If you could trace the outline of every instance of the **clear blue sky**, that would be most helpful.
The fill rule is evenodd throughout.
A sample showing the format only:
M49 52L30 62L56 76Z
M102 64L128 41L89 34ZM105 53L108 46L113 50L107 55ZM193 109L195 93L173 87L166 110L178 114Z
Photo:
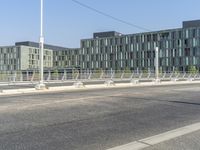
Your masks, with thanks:
M80 39L92 37L93 32L114 30L125 34L132 33L141 32L141 30L116 21L96 13L80 6L70 0L45 0L45 41L46 43L69 47L79 47L80 43ZM200 19L200 0L79 0L80 2L88 5L115 17L152 30L159 30L169 28L175 28L180 27L183 20L189 20ZM13 45L17 41L26 41L24 40L38 41L39 37L39 18L40 0L0 0L1 4L0 15L0 45Z

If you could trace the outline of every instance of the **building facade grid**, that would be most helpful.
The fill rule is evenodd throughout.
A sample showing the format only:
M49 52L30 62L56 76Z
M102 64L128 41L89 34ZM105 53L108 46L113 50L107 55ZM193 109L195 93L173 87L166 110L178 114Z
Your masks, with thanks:
M44 68L77 68L85 70L126 70L124 69L133 70L146 70L148 71L155 70L154 64L155 60L155 51L156 47L159 47L159 65L161 71L173 71L177 70L182 71L188 71L190 66L194 66L200 71L200 23L199 19L194 21L189 21L183 22L183 27L181 28L166 30L142 33L130 34L124 35L118 32L112 31L106 32L94 33L93 38L81 40L80 48L66 48L57 46L47 45L45 43L44 62ZM19 70L39 69L39 44L37 43L26 41L28 42L19 42L14 45L16 46L10 46L0 47L0 70L8 70L12 71Z

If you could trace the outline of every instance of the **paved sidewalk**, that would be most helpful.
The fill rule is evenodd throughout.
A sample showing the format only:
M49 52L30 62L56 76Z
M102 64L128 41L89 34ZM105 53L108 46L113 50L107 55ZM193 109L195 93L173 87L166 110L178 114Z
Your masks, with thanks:
M78 85L68 84L67 86L63 85L61 87L58 83L59 86L56 86L57 84L48 87L48 89L44 90L37 90L32 86L29 85L25 86L25 85L21 88L17 86L10 86L13 88L7 89L0 89L0 95L18 94L31 93L51 92L54 91L66 91L83 90L101 89L108 88L120 88L127 87L150 86L157 86L174 85L195 84L199 84L200 82L200 81L191 81L193 82L187 81L179 81L177 82L169 81L167 82L163 82L159 83L153 82L149 82L131 83L122 83L106 84L100 83L96 84L92 84L92 81L90 84Z
M127 144L121 145L107 150L145 150L143 149L150 150L157 150L155 149L161 150L165 150L163 149L170 150L183 150L183 148L195 150L196 149L198 150L200 147L200 145L198 141L200 140L200 122L193 124L179 128L162 133L149 137L143 139L137 140Z
M194 132L190 134L179 137L162 143L152 146L149 147L142 150L199 150L200 148L200 131L196 132Z

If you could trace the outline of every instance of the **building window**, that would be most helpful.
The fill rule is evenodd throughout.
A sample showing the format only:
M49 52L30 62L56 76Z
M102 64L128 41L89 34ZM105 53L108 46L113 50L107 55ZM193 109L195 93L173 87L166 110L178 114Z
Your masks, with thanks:
M196 29L193 29L192 32L193 39L194 38L196 37Z
M185 60L186 60L186 66L190 65L189 64L189 58L187 56Z
M190 56L190 48L185 48L185 56Z
M197 46L197 41L194 37L193 40L193 47Z
M197 65L196 58L197 57L193 57L193 65Z
M179 57L183 56L182 55L182 50L183 49L179 48Z
M186 33L186 38L189 38L189 30L187 28Z

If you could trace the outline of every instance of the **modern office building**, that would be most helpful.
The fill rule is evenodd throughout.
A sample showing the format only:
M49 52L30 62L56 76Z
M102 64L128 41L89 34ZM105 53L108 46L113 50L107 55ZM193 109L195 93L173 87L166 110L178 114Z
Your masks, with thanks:
M14 46L10 46L0 47L0 71L10 71L31 70L39 70L40 62L40 56L39 43L32 42L28 41L24 42L20 42L16 43L15 44ZM69 49L67 48L50 45L45 44L44 47L44 68L50 69L68 67L75 66L79 66L78 57L76 56L78 53L79 49Z
M194 66L200 71L200 20L196 20L183 22L182 28L173 29L149 32L132 34L125 35L114 31L94 33L93 38L81 40L81 44L80 48L72 49L45 44L44 61L44 68L79 68L85 70L126 70L124 69L133 70L154 70L155 52L155 48L159 46L159 62L160 70L165 71L172 71L176 70L183 71L188 71L189 66ZM39 44L32 42L20 42L12 46L0 47L0 71L32 70L39 68Z
M80 54L79 56L80 50L80 48L74 49L64 48L66 49L64 49L57 51L54 50L53 53L53 67L56 68L80 68L80 63L81 65L80 58Z
M0 47L0 71L14 71L34 69L38 69L39 67L39 48L37 47L31 46L24 44L16 43L15 46L12 46ZM44 66L47 67L51 67L53 66L53 62L52 51L48 49L45 49L44 52Z
M196 68L200 69L200 20L193 21L189 21L183 22L183 27L181 28L166 30L150 32L133 34L124 35L113 31L109 32L95 33L92 39L87 39L81 40L81 68L91 70L95 69L112 70L122 70L126 69L135 70L154 70L155 49L158 45L159 49L159 58L160 70L165 71L172 71L176 70L183 71L187 71L189 66L196 66Z

